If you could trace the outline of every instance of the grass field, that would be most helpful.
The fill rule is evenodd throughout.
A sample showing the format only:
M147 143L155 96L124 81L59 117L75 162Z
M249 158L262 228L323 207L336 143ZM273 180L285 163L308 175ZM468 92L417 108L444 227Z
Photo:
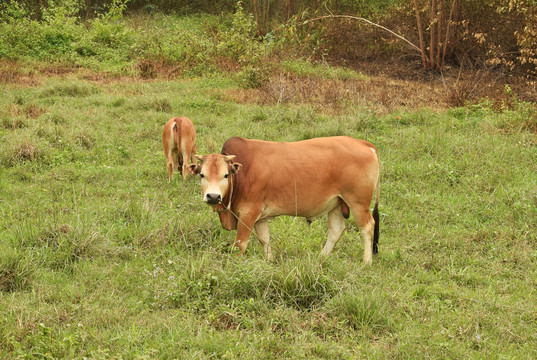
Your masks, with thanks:
M330 111L313 103L265 103L258 101L232 101L241 91L232 79L216 76L169 81L161 80L143 81L128 77L112 78L75 70L61 75L37 74L35 81L1 84L0 104L0 358L182 359L367 358L450 358L524 359L537 358L537 137L533 130L537 117L533 108L517 102L512 110L495 111L487 104L435 111L424 108L394 108L380 113L366 104L346 103ZM380 249L371 266L361 264L363 246L358 229L351 220L329 259L320 268L318 256L327 236L325 218L308 225L303 218L280 217L270 222L275 263L265 262L261 244L252 238L245 258L237 258L231 244L235 233L222 230L216 214L202 203L198 179L191 177L184 184L179 176L168 182L160 135L166 121L177 114L191 117L197 129L199 153L219 152L224 141L232 135L285 142L341 134L369 140L378 147L381 156ZM367 81L358 75L352 82Z

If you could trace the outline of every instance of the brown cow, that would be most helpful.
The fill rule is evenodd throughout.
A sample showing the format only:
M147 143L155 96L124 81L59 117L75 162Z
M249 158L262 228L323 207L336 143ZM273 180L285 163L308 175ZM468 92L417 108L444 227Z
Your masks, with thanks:
M253 227L264 247L265 257L270 260L272 256L269 241L268 219L280 215L302 216L310 220L328 213L328 239L320 255L326 256L330 253L342 234L350 208L364 239L364 263L372 263L372 254L378 252L379 225L378 203L379 199L379 158L376 148L369 142L344 136L311 139L297 142L272 142L232 137L224 144L221 154L211 154L197 157L201 164L190 164L189 171L200 174L204 201L218 211L222 226L228 230L238 229L235 245L239 247L241 254L245 252ZM372 216L370 206L376 188L376 200Z
M189 163L195 163L196 145L196 132L192 121L186 117L174 117L168 121L164 127L162 138L164 151L166 158L169 177L170 182L172 178L173 172L177 170L183 175L185 181L188 173L187 170Z

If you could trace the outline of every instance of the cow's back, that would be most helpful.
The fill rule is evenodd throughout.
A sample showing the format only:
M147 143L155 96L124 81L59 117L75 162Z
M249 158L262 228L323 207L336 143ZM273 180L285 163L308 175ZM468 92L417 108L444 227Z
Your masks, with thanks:
M317 178L322 177L322 173L329 171L345 171L345 168L350 168L367 166L371 163L377 163L376 149L370 142L345 136L336 136L310 139L296 142L273 142L232 137L225 142L221 153L225 155L236 155L235 161L241 163L245 172L267 170L274 173L280 174L288 172L295 173L299 170Z
M375 147L366 141L343 136L337 137L318 138L295 142L271 142L238 138L230 138L222 147L222 155L236 155L235 161L242 164L237 183L236 201L263 202L265 207L274 209L272 213L313 217L326 210L325 205L329 207L337 197L366 196L356 201L370 202L378 175L378 160Z

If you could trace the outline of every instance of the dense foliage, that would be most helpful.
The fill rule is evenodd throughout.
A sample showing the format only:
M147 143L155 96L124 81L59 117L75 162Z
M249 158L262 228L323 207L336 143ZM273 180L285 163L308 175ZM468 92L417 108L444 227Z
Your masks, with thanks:
M100 16L81 24L74 8L65 7L51 8L44 14L43 21L33 20L23 8L13 3L9 8L5 8L2 14L4 20L0 25L0 54L7 59L37 59L51 62L60 61L99 70L115 71L121 73L137 73L144 77L153 77L158 66L175 65L173 77L185 73L192 75L212 73L220 63L236 64L237 68L243 67L247 70L255 65L263 55L267 46L253 40L255 33L252 17L243 12L240 5L233 16L192 16L187 24L174 17L164 17L160 15L135 17L125 21L119 21L123 9L119 3ZM155 22L160 25L156 28L152 26Z
M283 1L279 0L225 1L193 1L67 0L58 1L10 0L0 5L0 56L10 58L25 56L49 59L70 59L78 64L93 63L100 58L117 63L157 57L167 62L182 63L204 63L210 68L222 56L237 60L237 52L245 51L242 61L252 56L248 49L237 48L237 36L245 47L256 37L264 37L264 42L269 43L277 39L294 41L295 47L304 54L321 58L327 55L349 61L378 61L388 55L412 54L413 61L420 62L420 53L406 45L388 32L360 21L349 21L334 19L313 22L304 27L304 22L320 15L349 14L367 19L394 31L421 49L421 61L425 67L441 69L447 64L478 68L498 68L535 78L537 66L537 5L532 1L483 0L471 2L433 0L399 1ZM209 12L216 15L196 39L185 38L183 29L169 28L177 37L173 43L178 49L159 42L160 36L147 38L143 30L128 28L116 21L128 11L141 14ZM201 51L189 55L189 44L199 44ZM235 27L226 26L232 23L228 14L235 13ZM242 22L237 29L237 21L239 17ZM245 28L245 20L252 22ZM254 46L256 52L262 47ZM194 60L197 55L203 58Z

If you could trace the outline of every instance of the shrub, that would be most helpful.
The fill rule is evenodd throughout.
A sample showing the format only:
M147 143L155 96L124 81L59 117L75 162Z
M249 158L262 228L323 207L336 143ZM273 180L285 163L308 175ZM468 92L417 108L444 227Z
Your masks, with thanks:
M237 75L237 79L240 86L247 89L250 88L260 88L268 83L269 79L269 75L267 70L264 67L249 65L244 67Z
M221 32L218 37L217 51L219 55L228 57L242 64L255 64L264 55L264 48L261 42L254 41L256 25L252 15L246 14L243 8L242 1L238 0L236 10L233 16L230 28Z

